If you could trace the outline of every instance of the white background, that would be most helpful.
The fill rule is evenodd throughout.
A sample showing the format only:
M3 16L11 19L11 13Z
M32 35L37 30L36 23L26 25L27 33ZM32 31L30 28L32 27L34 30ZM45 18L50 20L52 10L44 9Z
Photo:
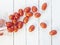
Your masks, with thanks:
M38 0L14 0L14 8L13 7L13 0L0 0L0 20L2 18L6 20L7 21L9 21L8 17L10 17L8 16L14 12L17 12L18 10L18 9L22 8L23 9L28 6L32 7L33 6L37 6L39 10L40 14L41 12L41 17L38 19L37 20L34 16L32 17L31 18L27 24L25 25L23 25L25 26L16 33L14 33L14 39L13 37L13 33L8 33L7 30L4 30L4 35L2 36L0 36L0 45L60 45L60 19L59 21L60 17L59 14L60 16L60 9L59 11L60 7L60 4L59 6L60 2L59 0L51 0L53 1L49 0L39 0L39 8L38 5ZM52 27L52 29L56 29L58 33L56 34L58 35L53 36L51 41L51 36L49 35L49 31L51 31L51 26ZM40 26L39 28L39 23L40 23L43 22L47 23L48 26L47 29L42 29ZM42 12L41 7L44 2L47 2L48 6L46 10L47 11L43 11ZM33 23L36 27L34 31L33 32L29 32L28 29L29 26L32 25ZM14 11L12 10L14 9ZM51 24L52 21L52 25ZM22 22L22 19L21 20Z

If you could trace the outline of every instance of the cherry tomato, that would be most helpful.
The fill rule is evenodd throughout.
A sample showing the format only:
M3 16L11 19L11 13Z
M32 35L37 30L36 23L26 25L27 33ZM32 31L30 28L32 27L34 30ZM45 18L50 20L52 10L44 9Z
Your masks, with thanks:
M57 34L57 31L55 30L52 30L48 33L52 36Z
M21 16L25 15L24 14L24 11L21 9L19 9L18 12L20 15Z
M25 24L29 21L29 17L25 16L27 17L24 17L23 21Z
M32 9L33 12L37 12L37 7L35 6L33 6Z
M9 18L11 20L15 19L14 18L14 15L10 15Z
M17 20L15 19L11 21L13 22L11 23L16 24L17 22Z
M36 26L32 25L29 27L29 32L30 32L34 31L35 27Z
M37 18L38 18L42 15L41 14L37 12L37 14L36 12L34 16Z
M10 27L14 24L11 22L6 22L6 26L9 27Z
M8 32L13 32L14 31L14 27L12 25L11 27L7 27Z
M34 15L33 14L32 12L28 12L27 14L26 12L26 16L30 17Z
M42 28L47 28L47 24L43 22L41 22L40 25Z
M17 32L18 30L18 26L16 25L14 25L14 32Z
M30 13L31 8L30 7L26 7L24 10L24 12L28 13L29 11Z
M14 16L16 17L14 17L16 20L19 19L20 16L15 14Z
M21 29L23 26L23 22L21 21L19 21L18 24L17 24L19 29Z
M42 6L42 10L46 10L47 7L47 3L43 3Z

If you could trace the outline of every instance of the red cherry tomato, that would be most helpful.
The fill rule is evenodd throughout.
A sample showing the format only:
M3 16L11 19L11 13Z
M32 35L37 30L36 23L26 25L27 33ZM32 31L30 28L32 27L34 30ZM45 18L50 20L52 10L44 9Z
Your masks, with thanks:
M18 24L17 24L19 29L21 29L23 26L23 22L21 21L19 21Z
M13 32L14 31L14 27L12 25L11 27L7 27L8 32Z
M41 22L40 25L42 28L47 28L47 24L43 22Z
M48 33L52 36L57 34L57 31L55 30L52 30Z
M17 20L15 19L11 21L13 22L11 23L16 24L17 22Z
M47 7L47 3L43 3L42 6L42 10L46 10Z
M21 9L19 9L18 12L20 15L21 16L25 15L24 14L24 11Z
M36 26L32 25L29 27L29 32L30 32L34 31L35 27Z
M6 26L9 27L10 27L14 24L11 22L6 22Z
M27 17L24 17L23 21L25 24L29 21L29 17L25 16Z
M31 8L30 7L26 7L24 10L24 12L28 13L29 11L30 13Z
M36 12L34 16L37 18L38 18L42 15L41 14L37 12L37 14Z
M14 18L14 15L10 15L9 18L11 20L15 19Z
M37 12L37 7L35 6L33 6L32 9L33 12Z
M30 17L34 15L33 14L32 12L28 12L27 14L26 12L26 16Z
M18 26L16 25L14 25L14 32L17 32L18 30Z

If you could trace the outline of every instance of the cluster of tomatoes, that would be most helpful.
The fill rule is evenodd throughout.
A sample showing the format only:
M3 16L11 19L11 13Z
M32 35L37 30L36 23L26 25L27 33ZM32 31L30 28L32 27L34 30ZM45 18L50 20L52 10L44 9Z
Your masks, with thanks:
M6 24L8 32L17 32L19 28L20 30L22 28L24 24L28 23L28 22L31 16L32 17L34 14L35 18L39 18L41 15L41 13L39 13L37 7L36 6L32 6L32 9L31 7L27 7L23 10L24 9L19 9L18 12L16 12L9 16L9 18L11 21L10 22L6 22ZM42 10L46 10L47 6L47 3L43 3L41 8ZM45 29L46 27L47 29L47 24L43 22L42 23L41 21L40 26ZM30 32L34 31L35 27L36 26L32 25L29 27L29 32ZM54 35L58 32L56 30L52 30L50 33L50 35ZM23 21L19 21L20 17L23 16L25 15L25 18L24 16Z
M23 10L24 9L19 9L18 12L16 12L9 16L9 18L11 21L10 22L6 22L6 27L7 25L8 32L17 32L18 30L19 29L20 29L24 26L22 25L28 23L29 19L29 18L33 16L33 12L36 18L37 18L41 16L42 15L38 12L37 11L37 7L35 6L31 7L33 8L27 7ZM24 21L17 21L21 18L20 17L24 15L25 13L25 16L23 20ZM32 11L31 12L31 10L32 10ZM34 13L35 12L37 13Z

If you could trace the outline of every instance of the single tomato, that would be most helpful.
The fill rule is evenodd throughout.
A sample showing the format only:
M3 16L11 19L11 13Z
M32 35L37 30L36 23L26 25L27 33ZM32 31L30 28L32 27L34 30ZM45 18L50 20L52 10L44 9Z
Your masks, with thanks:
M12 25L11 27L7 27L8 32L13 32L14 31L14 27Z
M27 14L26 12L26 16L30 17L34 15L33 14L32 12L28 12Z
M19 9L18 12L20 15L21 16L25 15L24 14L24 13L23 9Z
M37 12L37 14L36 12L34 16L37 18L38 18L42 15L41 14Z
M52 36L57 34L57 31L55 30L52 30L48 33Z
M37 12L37 7L35 6L32 7L32 12Z
M19 21L17 25L20 30L23 26L23 22L21 21Z
M25 17L24 17L23 21L25 24L29 21L29 17L27 16Z
M11 20L15 19L14 18L14 15L10 15L9 18Z
M29 11L30 13L31 8L30 7L26 7L24 10L24 12L28 13Z
M32 25L29 27L29 32L30 32L34 31L35 27L36 26Z
M6 22L6 26L9 27L10 27L14 24L11 22Z
M42 10L46 10L47 6L47 3L43 3L42 6L41 10L42 8Z
M41 22L40 25L42 28L47 28L47 24L43 22Z

